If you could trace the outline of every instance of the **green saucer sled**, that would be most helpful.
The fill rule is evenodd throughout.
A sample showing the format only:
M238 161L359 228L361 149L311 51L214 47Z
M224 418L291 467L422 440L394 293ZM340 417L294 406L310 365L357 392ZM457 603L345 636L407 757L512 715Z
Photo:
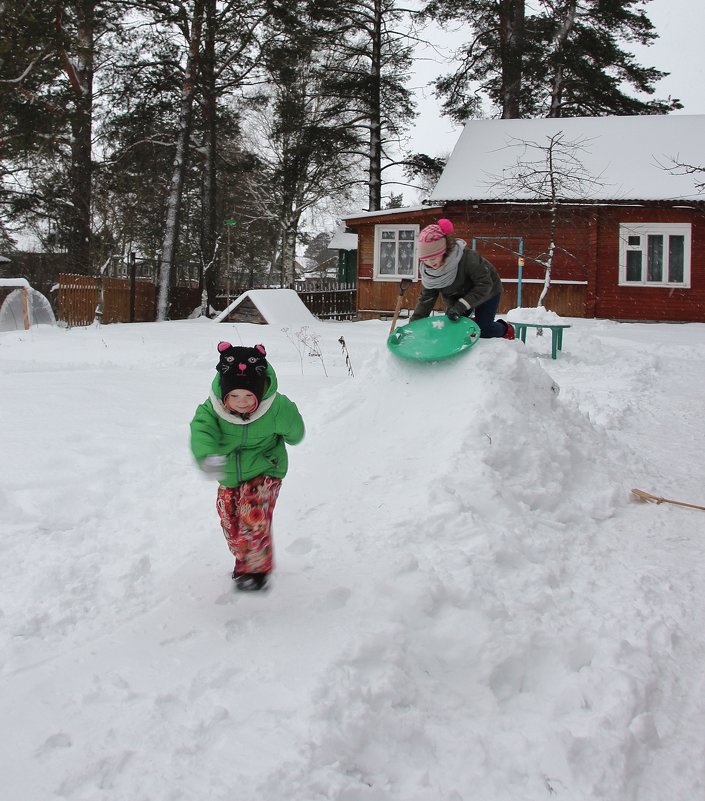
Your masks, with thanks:
M459 354L469 349L480 340L480 327L469 318L460 318L457 322L450 321L444 314L421 319L394 330L388 337L387 346L392 353L401 358L416 361L439 361Z

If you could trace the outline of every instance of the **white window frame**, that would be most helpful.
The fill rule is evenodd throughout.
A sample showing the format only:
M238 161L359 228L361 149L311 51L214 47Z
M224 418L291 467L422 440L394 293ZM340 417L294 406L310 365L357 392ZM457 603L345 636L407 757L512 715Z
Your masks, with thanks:
M378 281L383 281L398 282L403 279L418 280L418 264L417 241L420 228L418 224L386 224L382 223L375 226L374 249L374 261L373 280ZM413 231L414 252L413 261L414 262L412 275L398 273L398 264L397 265L397 271L393 274L380 274L380 250L383 231Z
M691 247L692 227L690 223L620 223L619 230L619 286L628 287L653 287L690 288L691 272ZM683 281L679 282L664 280L658 282L647 280L648 272L648 250L647 239L649 235L663 235L667 244L669 235L682 235L684 239L683 268ZM631 251L637 251L642 253L642 275L639 281L627 280L627 254ZM663 276L668 277L668 246L664 250ZM639 236L641 241L639 246L629 244L629 236Z

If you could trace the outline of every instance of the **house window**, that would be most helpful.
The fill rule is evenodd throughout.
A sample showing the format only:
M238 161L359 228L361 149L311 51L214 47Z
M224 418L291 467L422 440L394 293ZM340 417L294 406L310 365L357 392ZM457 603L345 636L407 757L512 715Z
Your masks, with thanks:
M415 279L417 262L416 249L416 242L419 230L419 226L399 225L377 225L375 229L375 240L374 273L375 280L397 280L401 278L408 278Z
M691 224L650 223L648 224L620 224L619 285L660 286L675 286L685 288L690 286Z

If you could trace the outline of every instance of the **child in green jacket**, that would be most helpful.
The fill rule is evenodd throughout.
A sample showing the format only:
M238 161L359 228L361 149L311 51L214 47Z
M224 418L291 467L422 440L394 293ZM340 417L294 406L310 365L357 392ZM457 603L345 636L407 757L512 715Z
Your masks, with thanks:
M304 422L296 406L288 397L278 393L276 373L267 361L264 346L238 347L221 341L218 345L220 357L208 399L198 407L191 423L191 448L198 465L205 473L219 479L217 509L228 546L236 561L233 575L237 588L243 590L259 590L265 587L273 567L272 516L281 485L288 468L286 444L295 445L304 438Z

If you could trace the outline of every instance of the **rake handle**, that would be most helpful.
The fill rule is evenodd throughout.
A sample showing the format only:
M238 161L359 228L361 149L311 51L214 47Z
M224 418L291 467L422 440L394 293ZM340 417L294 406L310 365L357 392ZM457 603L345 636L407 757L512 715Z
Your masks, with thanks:
M394 331L399 314L401 310L404 294L412 282L408 279L401 279L399 294L397 299L395 308L389 333L390 336Z
M639 489L635 488L631 490L634 495L644 501L656 503L656 504L667 503L684 507L705 511L705 506L687 503L674 500L654 495Z

